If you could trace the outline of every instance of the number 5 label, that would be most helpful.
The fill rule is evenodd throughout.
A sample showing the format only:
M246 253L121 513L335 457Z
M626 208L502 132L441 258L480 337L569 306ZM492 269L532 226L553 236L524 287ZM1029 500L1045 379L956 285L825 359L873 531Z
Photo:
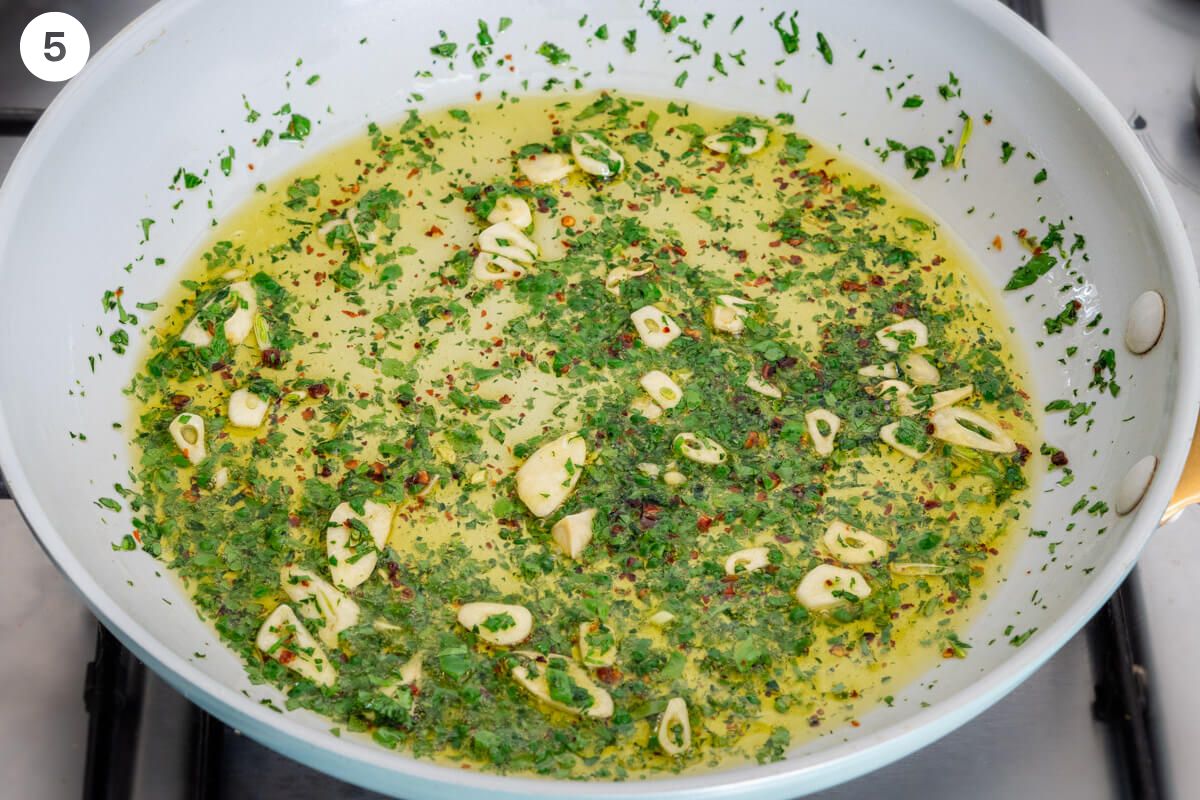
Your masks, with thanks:
M65 81L75 76L84 66L90 56L90 39L83 25L71 15L61 12L47 12L36 17L25 27L20 40L20 55L27 69L36 77L49 82Z

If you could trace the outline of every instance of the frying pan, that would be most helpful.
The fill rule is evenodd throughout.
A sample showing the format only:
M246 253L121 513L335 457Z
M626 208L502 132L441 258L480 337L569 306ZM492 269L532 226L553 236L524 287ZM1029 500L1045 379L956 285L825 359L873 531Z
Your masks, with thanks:
M1091 82L1040 34L998 4L980 1L721 4L671 0L669 10L687 21L669 34L635 2L592 4L574 0L461 0L453 5L376 0L179 0L154 7L114 39L60 94L29 137L0 190L0 469L43 548L107 626L140 658L190 699L238 729L303 763L377 790L419 799L466 793L490 797L786 797L811 792L882 766L948 733L1011 690L1066 642L1118 586L1165 515L1190 502L1200 484L1200 469L1184 470L1197 416L1198 282L1182 227L1162 182L1124 122ZM1086 239L1089 260L1075 259L1079 280L1059 266L1020 291L997 294L1028 352L1029 384L1039 406L1061 398L1097 403L1088 416L1068 426L1065 414L1046 414L1045 437L1071 454L1075 482L1061 488L1055 472L1041 479L1026 525L1013 531L1014 562L966 633L973 646L968 659L943 661L853 727L796 746L782 762L623 783L569 783L485 774L412 759L354 735L332 736L329 721L302 710L278 714L259 703L279 692L254 685L154 559L112 549L130 529L129 517L96 504L128 472L127 399L122 392L145 342L135 326L129 355L117 356L107 341L117 322L102 311L101 294L121 286L127 299L163 297L212 225L254 191L332 144L362 133L368 120L390 123L409 109L493 100L502 92L539 91L550 78L714 105L767 116L790 110L801 130L904 187L976 254L986 279L1001 287L1028 253L988 247L995 237L1061 220ZM960 128L959 109L975 120L964 169L913 179L902 158L878 159L884 141L925 142ZM496 31L501 16L512 20L495 45L514 59L482 82L468 57L431 66L431 45L472 41L480 17ZM314 119L308 140L254 148L242 96L267 113L291 101ZM1070 299L1080 300L1082 317L1103 322L1070 327L1040 348L1044 321ZM1117 396L1091 388L1092 365L1105 349L1114 350ZM797 10L798 50L789 55L771 21ZM926 99L921 109L904 109L886 90L901 83ZM570 53L570 61L552 66L535 51L546 40ZM168 189L180 166L205 178L197 189ZM223 177L217 159L232 144L239 152L238 169ZM1155 344L1136 356L1124 342L1132 318L1137 347ZM724 53L727 78L708 68L714 51ZM612 32L608 41L586 40L601 22ZM1027 529L1050 530L1055 553ZM700 42L701 54L678 61L693 50L678 35ZM817 46L818 31L830 45L830 64ZM618 41L637 29L635 53ZM1016 155L1002 163L1002 142L1010 142ZM156 220L145 243L140 219Z

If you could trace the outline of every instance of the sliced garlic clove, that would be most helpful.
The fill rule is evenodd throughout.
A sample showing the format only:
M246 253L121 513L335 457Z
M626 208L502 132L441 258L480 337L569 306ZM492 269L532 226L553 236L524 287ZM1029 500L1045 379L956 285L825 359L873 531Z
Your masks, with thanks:
M870 378L881 378L894 379L898 377L899 373L895 362L888 362L878 365L869 365L862 367L858 370L858 375Z
M750 301L736 296L728 295L719 295L712 305L710 311L710 320L714 330L739 336L745 329L745 319L748 313L745 307L753 305Z
M691 726L686 702L681 697L675 697L668 701L666 708L660 718L656 733L657 742L666 754L673 756L679 755L691 748Z
M888 552L889 546L883 539L851 526L840 520L834 520L827 528L822 538L822 542L830 554L840 562L853 565L870 563L882 557Z
M257 313L257 299L255 291L249 282L242 281L229 285L231 295L236 295L239 299L233 313L224 323L225 338L232 345L239 345L247 338L253 329L254 318Z
M527 270L525 266L521 265L506 257L492 253L481 251L474 261L472 272L472 276L478 280L491 281L505 281L518 280L526 274Z
M665 610L660 610L649 617L648 622L656 627L663 628L671 624L676 618L674 614Z
M908 348L913 349L927 346L929 341L927 326L919 320L909 318L876 331L875 335L881 346L889 352L900 352L902 342L907 342Z
M608 272L605 278L604 284L607 291L615 296L620 296L621 291L620 284L632 278L639 277L653 271L653 265L640 270L634 270L624 267L618 267L614 268Z
M518 160L516 165L520 171L532 184L539 185L557 182L567 177L574 170L574 164L566 155L558 153L543 153Z
M574 488L580 477L587 456L586 443L581 435L573 431L543 445L528 458L517 471L515 479L518 496L535 516L542 518L548 516L561 506Z
M380 686L380 692L386 696L394 699L398 691L402 688L409 689L412 702L410 713L415 712L416 700L416 693L411 692L412 688L419 684L423 676L423 656L422 652L418 652L400 667L398 680Z
M710 437L697 435L688 431L677 435L673 441L673 448L676 453L695 462L708 465L715 465L723 463L727 458L727 451L718 443Z
M665 348L681 334L681 329L671 317L653 305L646 305L631 313L630 318L643 343L652 350L661 350Z
M833 452L835 439L841 427L841 419L835 414L825 409L816 409L806 413L805 418L808 432L813 442L814 448L819 455L828 456Z
M920 354L908 353L901 359L900 366L906 376L913 385L919 386L926 385L933 386L940 382L940 372L930 361Z
M905 416L910 416L918 412L908 398L913 390L911 386L902 380L884 380L875 387L876 396L890 402L898 413Z
M504 195L497 199L492 209L487 217L487 221L492 224L507 222L522 230L529 228L533 220L529 204L522 198L515 195Z
M544 655L523 650L519 653L532 661L529 667L518 665L512 668L511 675L520 686L548 707L570 714L598 719L606 719L612 716L614 707L611 695L595 683L587 672L572 660L557 654ZM551 695L548 679L549 669L563 672L575 686L585 691L591 700L586 708L581 705L570 705L554 699Z
M379 504L369 500L364 503L364 513L360 515L355 512L349 503L342 503L332 512L326 532L326 549L330 564L330 573L336 586L352 589L366 581L370 576L377 562L377 550L382 549L390 533L394 510L392 506ZM353 521L361 522L366 528L369 536L363 540Z
M782 391L775 386L761 379L756 372L751 372L746 379L746 386L752 390L760 394L777 399L782 398Z
M686 476L675 470L669 470L663 474L663 480L668 486L675 487L679 486L686 482Z
M212 478L212 487L217 490L221 489L228 484L230 476L228 468L224 467L221 467L214 472Z
M255 316L257 312L257 300L255 291L249 282L241 281L228 285L229 292L224 302L230 303L234 309L223 325L226 340L232 345L241 344L248 336L252 330ZM193 317L180 335L181 340L198 347L208 347L212 341L212 335L200 325L197 317Z
M423 654L417 651L400 669L399 676L402 684L409 685L419 683L423 676Z
M933 427L932 437L949 443L989 452L1004 453L1016 451L1016 443L994 422L974 412L961 408L950 406L938 410L931 415L930 422Z
M531 612L525 606L488 602L474 602L464 604L459 610L457 617L459 624L475 633L481 639L496 646L511 646L526 640L532 632L533 620Z
M682 399L682 389L665 373L657 369L647 373L641 377L640 383L643 388L658 405L664 409L674 408Z
M653 478L657 477L661 474L662 469L659 465L646 462L637 464L637 469L643 474Z
M238 389L231 394L228 404L227 416L231 425L242 428L255 429L261 426L269 408L269 403L256 394L245 389Z
M593 537L593 522L598 510L590 508L583 511L562 517L552 528L551 533L554 540L566 555L572 559L578 560Z
M823 564L816 567L804 576L795 592L797 600L806 608L812 611L824 611L847 603L847 598L838 595L845 592L861 600L871 595L871 590L865 578L855 570Z
M769 563L769 549L765 547L751 547L734 552L725 561L724 568L727 575L734 575L740 572L753 572L767 567Z
M591 133L576 133L571 136L571 151L578 166L586 173L604 178L610 178L620 173L624 168L624 159L615 149L601 138Z
M289 565L281 568L280 579L284 592L297 606L301 615L311 619L320 618L324 620L324 626L319 632L322 643L331 649L337 647L338 635L343 631L358 624L360 613L357 603L310 571L296 565Z
M749 155L757 152L765 146L768 140L768 129L763 126L756 125L748 128L743 135L728 130L705 137L704 144L710 151L722 154L728 154L736 147L738 153L742 155ZM740 140L742 135L750 137L751 141L745 142Z
M617 651L617 642L613 631L601 622L588 622L580 625L578 644L582 663L586 666L591 668L611 666L615 663Z
M658 419L663 413L663 409L648 397L644 396L640 396L631 401L630 409L651 421Z
M203 418L193 413L180 413L168 426L169 432L177 446L186 458L193 464L198 464L206 458L205 427Z
M533 261L537 254L537 245L518 228L510 222L499 222L492 225L480 232L478 239L478 246L482 251L524 263Z
M963 400L970 398L974 393L974 388L973 384L969 384L962 387L940 391L933 394L932 397L931 411L936 411L946 407L954 405Z
M879 432L879 437L883 442L899 452L915 460L919 460L923 458L927 451L921 451L910 445L900 442L897 437L897 433L900 426L900 422L894 422L882 427Z
M302 676L321 686L330 687L336 682L337 672L326 656L320 645L303 625L289 605L281 604L269 615L260 628L256 638L257 647L264 653Z

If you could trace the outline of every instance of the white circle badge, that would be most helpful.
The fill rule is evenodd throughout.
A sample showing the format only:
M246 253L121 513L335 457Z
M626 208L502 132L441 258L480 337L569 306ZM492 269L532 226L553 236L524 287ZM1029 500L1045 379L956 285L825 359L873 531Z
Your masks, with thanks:
M36 77L49 82L62 82L75 76L84 66L90 56L90 39L83 25L75 17L63 12L47 12L36 17L25 27L20 40L20 55L27 69Z

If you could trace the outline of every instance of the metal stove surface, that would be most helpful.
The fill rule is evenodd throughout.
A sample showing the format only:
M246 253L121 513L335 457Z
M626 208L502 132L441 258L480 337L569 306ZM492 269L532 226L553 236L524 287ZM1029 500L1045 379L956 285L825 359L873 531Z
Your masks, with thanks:
M1150 796L1155 784L1169 797L1200 798L1200 761L1192 755L1200 735L1200 694L1191 675L1200 659L1200 596L1194 590L1194 565L1200 564L1200 512L1191 509L1155 537L1111 616L1098 618L1021 687L976 720L929 747L889 767L822 794L840 800L877 796L1005 798L1014 797L1105 798ZM90 676L92 719L104 712L102 736L110 746L85 778L89 717L82 696L88 664L96 655L96 625L78 598L41 553L11 502L0 502L0 636L6 657L0 660L0 773L6 778L2 796L29 798L232 798L377 797L291 763L206 717L111 643ZM1200 4L1191 0L1052 0L1047 4L1010 0L1010 4L1041 12L1047 33L1094 79L1132 123L1169 182L1196 249L1200 253L1200 153L1189 92L1200 41ZM150 3L145 0L71 0L52 5L38 0L0 0L0 42L14 43L26 21L45 9L73 13L89 30L94 50ZM0 46L0 107L44 108L59 87L33 80L16 59L15 47ZM0 124L0 176L6 171L22 140ZM1141 708L1137 676L1144 678L1148 708Z

